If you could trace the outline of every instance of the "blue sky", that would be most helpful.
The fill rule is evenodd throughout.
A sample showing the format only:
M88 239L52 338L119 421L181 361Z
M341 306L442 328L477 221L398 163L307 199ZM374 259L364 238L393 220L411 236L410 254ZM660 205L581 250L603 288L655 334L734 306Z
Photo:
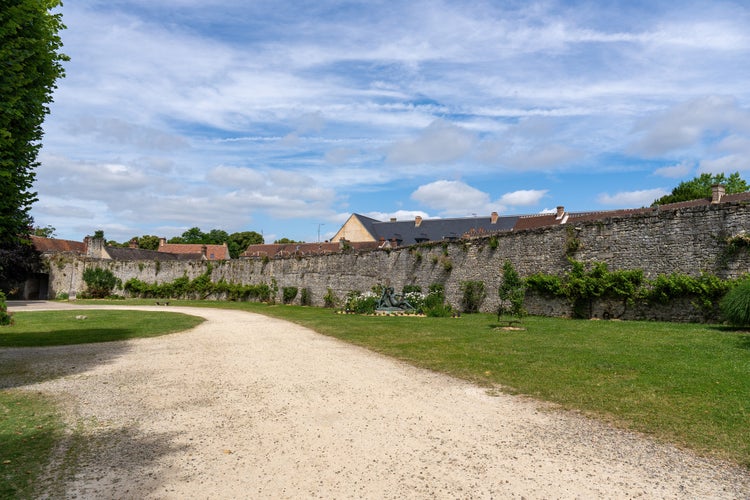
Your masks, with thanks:
M383 220L481 215L538 213L561 205L571 212L646 206L684 180L705 172L739 172L750 179L750 7L747 2L601 1L361 1L70 0L62 7L64 52L71 57L47 119L36 185L39 199L32 211L37 226L55 226L57 238L80 240L98 229L117 242L145 234L172 237L191 227L262 232L267 242L283 237L308 241L330 238L353 211Z

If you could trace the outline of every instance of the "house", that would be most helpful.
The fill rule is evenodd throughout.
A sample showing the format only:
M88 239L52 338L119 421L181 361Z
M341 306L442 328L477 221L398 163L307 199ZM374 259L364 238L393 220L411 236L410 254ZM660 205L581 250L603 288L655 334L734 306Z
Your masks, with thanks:
M503 232L513 231L523 218L522 224L529 227L562 223L564 208L558 207L558 214L531 216L499 216L497 212L493 212L487 217L446 218L442 219L424 219L418 215L414 220L402 221L392 218L387 222L379 221L360 214L352 214L349 218L333 237L331 241L338 241L342 239L353 242L388 242L393 246L406 246L419 243L439 241L452 241L467 237Z

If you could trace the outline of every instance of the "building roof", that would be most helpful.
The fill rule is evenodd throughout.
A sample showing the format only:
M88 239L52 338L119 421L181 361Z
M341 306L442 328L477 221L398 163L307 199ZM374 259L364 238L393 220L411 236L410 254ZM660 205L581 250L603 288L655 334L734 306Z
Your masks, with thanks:
M159 243L158 252L163 252L175 254L189 254L198 259L202 259L203 249L205 248L206 260L229 260L230 258L228 247L224 244L220 245L206 244L179 244Z
M83 242L50 238L46 238L32 235L30 237L35 249L39 252L44 253L56 253L67 252L81 254L85 253L85 246Z
M294 256L317 255L337 253L343 251L343 246L341 242L326 242L324 243L302 243L280 244L262 244L250 245L241 256L246 258L257 257L271 257ZM378 244L375 242L347 242L346 245L355 250L370 249L377 248Z
M201 260L202 257L200 253L196 254L177 254L137 248L105 246L105 250L110 257L114 260L123 261L132 261L145 260L164 261L187 260Z
M460 239L466 234L485 234L503 231L512 231L519 216L509 216L499 217L495 214L488 217L425 219L418 218L414 220L381 222L358 214L354 214L373 236L375 240L395 241L400 246L410 245L422 242Z

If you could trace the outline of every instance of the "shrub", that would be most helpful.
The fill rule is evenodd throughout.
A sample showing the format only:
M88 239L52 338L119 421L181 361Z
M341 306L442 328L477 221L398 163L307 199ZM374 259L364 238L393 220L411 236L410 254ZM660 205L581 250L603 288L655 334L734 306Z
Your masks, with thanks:
M117 279L111 271L100 268L89 268L84 271L83 275L83 279L86 284L89 294L94 298L104 298L110 295L117 284Z
M312 305L312 297L309 288L302 288L300 294L300 301L301 305L305 306L309 306Z
M523 281L518 274L510 261L505 261L502 272L503 276L501 284L498 291L500 302L498 308L498 320L502 314L508 314L520 318L526 315L526 311L524 307L525 293L525 286Z
M730 323L736 326L750 326L750 280L745 280L737 285L729 291L721 301L720 306L722 312L726 320Z
M448 317L452 315L453 311L450 305L444 303L445 299L444 285L435 283L435 284L430 285L428 293L424 298L422 308L422 312L429 317Z
M2 292L0 292L0 326L6 326L12 324L12 315L7 312L6 295Z
M357 291L350 291L347 295L345 303L345 310L348 312L352 312L360 314L374 314L380 296L373 291L369 291L364 293Z
M466 281L461 283L461 289L463 293L462 302L462 308L465 313L474 313L478 312L480 307L486 296L485 286L482 281Z
M282 287L282 299L284 304L290 304L296 297L298 293L298 287Z
M415 311L419 313L424 312L424 301L426 296L422 292L420 286L411 284L413 285L405 285L402 290L402 296L403 300L409 303L413 307Z
M327 292L323 299L324 299L324 307L329 308L333 308L335 307L338 300L335 294L331 288L327 288Z

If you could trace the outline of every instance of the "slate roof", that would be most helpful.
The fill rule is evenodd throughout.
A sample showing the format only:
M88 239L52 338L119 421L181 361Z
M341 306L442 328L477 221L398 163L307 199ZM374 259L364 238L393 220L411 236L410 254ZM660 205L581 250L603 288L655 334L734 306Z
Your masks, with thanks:
M451 218L439 219L423 219L418 226L414 220L380 222L354 213L377 241L382 239L388 241L396 240L399 247L423 242L459 239L467 233L478 234L512 230L520 216L511 216L497 217L496 222L492 224L492 217Z

